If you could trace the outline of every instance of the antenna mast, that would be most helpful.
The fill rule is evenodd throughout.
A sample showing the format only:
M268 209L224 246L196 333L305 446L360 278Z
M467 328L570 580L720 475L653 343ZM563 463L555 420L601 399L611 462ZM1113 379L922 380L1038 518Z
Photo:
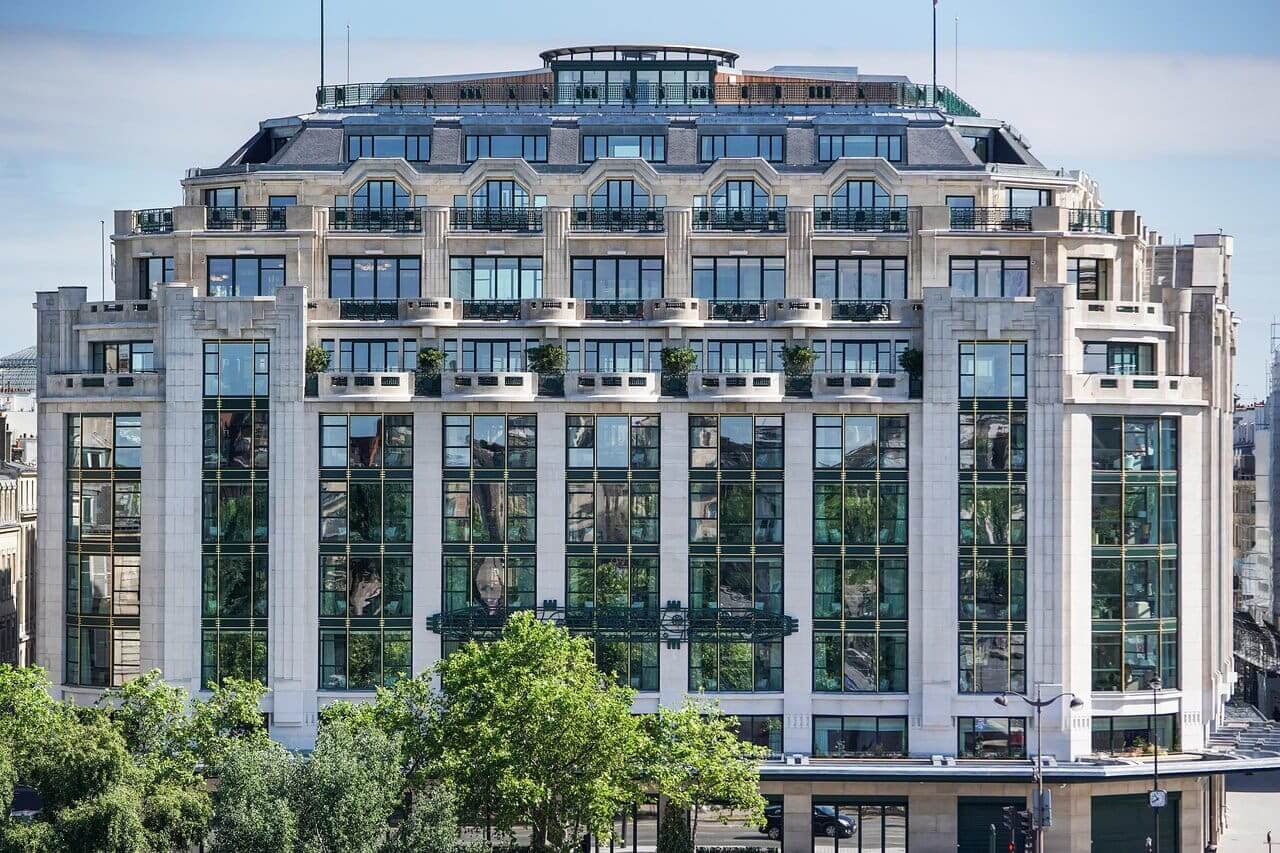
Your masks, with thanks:
M324 0L320 0L320 86L322 90L325 84L324 77L325 70L324 49L325 44L324 9Z

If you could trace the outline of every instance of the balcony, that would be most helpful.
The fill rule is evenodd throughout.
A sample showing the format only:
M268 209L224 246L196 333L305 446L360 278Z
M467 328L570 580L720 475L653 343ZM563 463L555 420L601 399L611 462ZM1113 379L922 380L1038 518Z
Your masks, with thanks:
M451 211L450 224L451 230L460 231L539 233L543 232L543 212L542 208L526 207L507 208L489 207L453 207Z
M124 399L137 400L149 399L160 400L162 396L163 375L155 371L132 373L69 373L51 374L46 377L44 397L50 399L68 400L85 399L100 402L104 400Z
M407 401L412 398L415 388L415 375L410 372L325 372L317 375L315 395L319 400L350 400Z
M329 226L331 230L338 231L378 233L407 233L420 232L422 228L420 212L418 208L390 208L380 207L358 208L345 208L331 207L329 211Z
M441 378L441 394L444 399L489 400L531 402L536 398L538 387L538 376L530 372L498 372L472 371L468 372L445 372Z
M1078 326L1134 329L1138 327L1155 331L1171 331L1171 328L1165 325L1164 306L1160 304L1104 301L1086 301L1078 304L1080 311L1076 321Z
M411 322L426 324L452 324L455 319L455 300L451 298L423 298L425 299L409 300L406 304L406 319Z
M649 321L657 325L670 326L695 325L700 322L699 300L691 298L665 298L648 300L645 307L646 317Z
M951 231L1013 232L1032 230L1032 207L953 207L949 209Z
M713 207L693 209L693 231L716 231L786 233L786 207L764 208L734 208Z
M500 321L521 319L521 300L462 300L463 311L462 316L464 320Z
M171 233L173 229L173 208L140 209L134 211L132 233L137 234L152 234Z
M524 301L523 316L527 323L538 325L556 325L573 323L577 322L577 313L579 300L570 298L543 298Z
M1203 382L1200 377L1188 376L1167 376L1119 375L1074 373L1067 376L1067 401L1076 403L1139 404L1163 403L1170 404L1191 404L1204 402Z
M1090 233L1109 234L1114 233L1114 211L1097 209L1069 209L1068 228L1071 233Z
M812 375L811 392L813 399L828 400L905 401L909 398L909 376L905 373L873 374L836 372L819 372Z
M275 207L207 207L206 212L206 230L215 231L235 231L242 232L265 231L281 231L285 229L286 213L287 208Z
M374 321L399 320L399 304L397 299L340 299L339 304L339 319L346 320Z
M814 212L814 229L820 231L883 232L892 233L905 233L909 230L908 209L904 207L878 208L851 208L816 208Z
M645 315L645 302L641 300L603 300L594 299L586 301L585 317L589 320L620 321L626 321L643 320Z
M822 301L818 299L784 299L767 302L767 314L769 322L781 326L807 326L821 323L823 311Z
M571 231L662 233L665 229L664 209L659 208L601 207L577 207L572 210L570 225Z
M154 324L157 318L155 301L138 300L121 302L87 302L80 305L77 323L83 326L137 326Z
M887 301L843 300L836 300L831 302L831 320L836 321L871 322L880 321L887 321L891 319L891 303Z
M608 400L655 400L659 395L659 374L654 372L582 372L566 374L564 385L564 396L569 399Z
M708 319L715 320L739 322L762 321L766 318L767 310L767 303L762 301L728 300L714 300L708 302Z
M780 399L783 395L783 374L779 372L695 372L689 374L688 387L688 397L698 399L731 400L745 400Z

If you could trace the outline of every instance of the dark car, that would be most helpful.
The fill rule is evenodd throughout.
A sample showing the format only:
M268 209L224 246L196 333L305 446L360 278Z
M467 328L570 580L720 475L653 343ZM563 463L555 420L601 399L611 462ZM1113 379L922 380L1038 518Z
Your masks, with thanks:
M837 815L833 806L813 806L812 819L812 833L814 837L821 836L836 838L852 838L856 829L856 821L848 815ZM774 840L780 840L782 836L782 805L774 804L765 807L765 823L759 831Z

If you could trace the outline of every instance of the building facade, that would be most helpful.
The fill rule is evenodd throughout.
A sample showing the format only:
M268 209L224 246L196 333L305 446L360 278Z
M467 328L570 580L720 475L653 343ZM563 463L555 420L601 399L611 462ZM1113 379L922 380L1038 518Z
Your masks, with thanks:
M222 166L189 170L177 208L116 211L114 302L89 303L84 287L38 293L40 488L66 498L40 504L38 658L78 702L153 666L192 691L228 675L264 679L273 735L293 747L311 744L319 709L425 668L460 642L492 636L511 611L530 609L592 639L600 662L637 690L637 713L704 692L781 758L763 766L765 792L781 805L784 850L986 850L1003 803L1025 808L1035 743L1042 740L1057 801L1047 850L1087 851L1091 839L1123 844L1145 802L1150 746L1209 758L1160 761L1171 803L1159 813L1164 849L1203 850L1222 826L1222 769L1252 766L1209 743L1231 689L1231 449L1234 320L1227 304L1231 238L1204 235L1191 247L1165 247L1134 210L1108 210L1087 175L1043 167L1008 123L983 117L952 92L846 68L739 70L730 51L648 46L553 49L537 70L320 88L314 113L266 121ZM857 839L812 838L809 814L817 804L857 815ZM1036 715L1009 692L1080 697ZM308 348L328 354L328 369L306 374Z
M18 459L16 441L5 412L0 412L0 662L18 666L25 666L35 662L36 584L36 566L37 478L35 469Z

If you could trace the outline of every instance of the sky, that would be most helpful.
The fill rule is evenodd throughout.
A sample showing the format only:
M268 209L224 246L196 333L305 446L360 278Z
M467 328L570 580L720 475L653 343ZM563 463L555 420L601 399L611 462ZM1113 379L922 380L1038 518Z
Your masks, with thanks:
M1264 395L1272 322L1280 313L1266 247L1280 230L1280 114L1266 100L1280 90L1280 2L1261 0L1139 2L1135 0L938 0L938 77L980 110L1017 126L1045 165L1084 170L1100 181L1105 206L1136 209L1168 239L1222 231L1236 237L1230 300L1240 320L1237 390L1246 401ZM111 226L113 209L167 206L180 202L179 180L187 167L217 165L250 136L261 119L308 111L319 76L319 0L221 0L214 2L63 0L0 0L0 297L0 354L34 343L33 292L75 284L97 293L101 278L100 219ZM736 50L747 69L779 64L853 64L866 73L904 74L926 83L931 75L930 0L789 4L740 0L732 5L647 0L632 7L488 0L484 4L326 0L326 82L347 80L346 27L351 28L350 81L373 81L390 76L534 68L541 49L572 44L646 42L706 45Z

